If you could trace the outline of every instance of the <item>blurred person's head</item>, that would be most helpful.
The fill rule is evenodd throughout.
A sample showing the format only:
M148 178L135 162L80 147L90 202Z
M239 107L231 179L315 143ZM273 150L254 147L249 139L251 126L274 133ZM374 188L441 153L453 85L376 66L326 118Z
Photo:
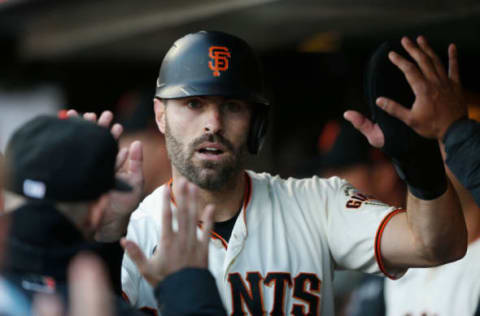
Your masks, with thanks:
M117 104L115 115L124 128L124 131L119 141L121 147L128 147L133 141L138 140L142 141L143 155L143 168L145 180L144 189L144 194L147 195L170 179L171 175L171 169L166 149L164 134L158 133L152 103L152 98L155 92L148 89L142 90L132 90L122 95Z
M6 212L14 211L20 207L41 205L46 204L53 206L69 220L88 238L92 238L102 218L103 213L109 202L109 197L108 193L112 190L121 190L125 191L131 189L125 182L115 178L115 162L118 151L118 144L108 130L93 123L77 118L72 118L64 120L48 116L39 116L29 121L16 130L9 142L5 154L5 182Z
M317 174L324 177L338 176L347 180L359 190L391 205L404 205L405 189L403 183L398 177L393 166L387 157L379 150L370 146L365 138L347 122L329 121L326 124L318 140L317 148L318 146L319 157L316 161L315 169Z

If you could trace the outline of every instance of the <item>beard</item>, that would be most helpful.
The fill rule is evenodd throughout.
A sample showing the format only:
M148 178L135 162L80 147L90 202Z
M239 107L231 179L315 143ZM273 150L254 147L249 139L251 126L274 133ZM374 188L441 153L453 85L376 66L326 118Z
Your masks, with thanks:
M193 140L190 144L186 144L181 141L172 134L167 118L165 118L166 122L165 137L168 156L176 170L190 182L195 184L203 189L211 191L218 191L227 186L234 176L242 171L247 157L247 145L245 141L236 149L230 141L219 134L205 134ZM193 159L197 147L204 142L215 142L224 146L231 154L220 161L200 161L196 164Z

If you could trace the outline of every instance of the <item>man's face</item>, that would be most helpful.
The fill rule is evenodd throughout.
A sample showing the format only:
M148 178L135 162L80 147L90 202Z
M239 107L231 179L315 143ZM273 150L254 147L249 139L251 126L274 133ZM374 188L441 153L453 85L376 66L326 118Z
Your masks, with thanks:
M240 100L208 96L210 97L193 97L169 100L162 102L156 101L155 108L157 122L161 131L165 134L166 138L167 151L174 168L191 182L207 190L216 191L221 189L236 175L242 170L247 153L247 139L251 112L249 103Z

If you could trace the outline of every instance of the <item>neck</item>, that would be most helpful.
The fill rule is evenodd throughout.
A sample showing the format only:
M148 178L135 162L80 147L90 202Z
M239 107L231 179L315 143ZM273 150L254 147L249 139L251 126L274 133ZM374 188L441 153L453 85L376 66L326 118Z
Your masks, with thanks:
M242 206L245 192L245 188L246 182L243 170L234 176L232 176L228 183L219 190L215 191L206 190L198 187L198 194L197 209L199 213L198 216L201 217L206 206L212 204L215 206L214 221L217 222L225 221L233 217L239 210ZM189 180L178 173L179 172L172 167L173 189L174 197L179 197L180 195L179 189L177 184L179 179Z

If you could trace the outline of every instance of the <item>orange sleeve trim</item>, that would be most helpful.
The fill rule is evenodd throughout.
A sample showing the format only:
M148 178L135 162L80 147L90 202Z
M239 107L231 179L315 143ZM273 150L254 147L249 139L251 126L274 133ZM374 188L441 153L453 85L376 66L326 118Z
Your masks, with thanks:
M386 276L391 279L394 280L399 278L395 276L388 273L385 268L381 254L381 239L383 235L384 230L386 226L393 217L398 214L406 212L406 210L404 209L396 209L385 216L377 230L375 238L375 246L374 244L375 252L375 257L381 272Z
M130 305L131 305L130 299L129 298L127 294L123 291L122 291L121 295L124 300Z

